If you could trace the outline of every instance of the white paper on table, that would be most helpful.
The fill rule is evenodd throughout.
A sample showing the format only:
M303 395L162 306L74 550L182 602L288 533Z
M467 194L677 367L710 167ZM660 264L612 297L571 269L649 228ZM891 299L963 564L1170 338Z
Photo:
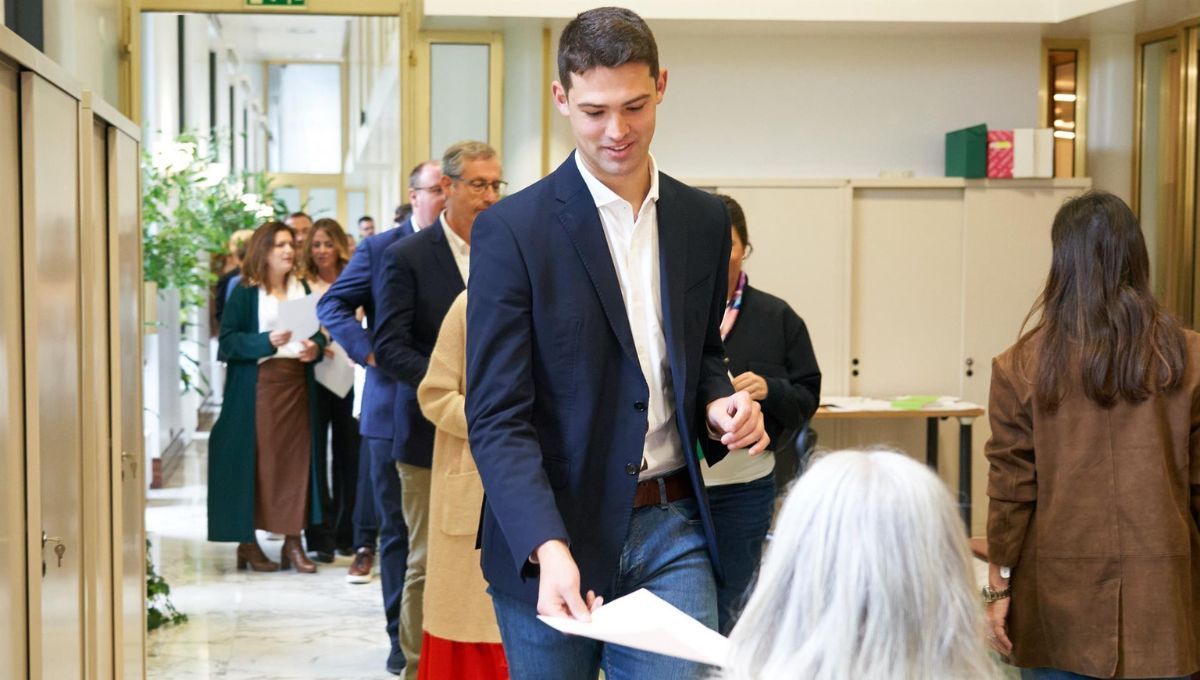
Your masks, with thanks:
M333 341L328 347L333 353L332 357L328 356L314 365L314 376L317 381L339 397L344 398L354 385L354 365L341 345Z
M315 294L310 294L300 298L280 301L278 311L278 320L274 330L288 330L292 332L292 341L298 341L309 338L319 330L320 326L316 313L316 307L319 296Z
M727 660L729 640L645 589L641 589L605 604L591 614L591 622L582 622L572 618L539 616L540 620L561 632L715 666L723 666Z

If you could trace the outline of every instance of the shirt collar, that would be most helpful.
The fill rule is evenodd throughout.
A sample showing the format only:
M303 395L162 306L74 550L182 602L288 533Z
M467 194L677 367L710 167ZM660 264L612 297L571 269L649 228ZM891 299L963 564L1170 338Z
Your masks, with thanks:
M595 177L586 167L581 158L577 149L575 154L575 161L578 169L597 207L602 207L625 200ZM656 203L659 197L659 175L656 162L652 154L648 154L651 177L651 184L647 196L647 200Z
M469 254L469 244L464 240L455 232L451 229L445 217L446 214L444 210L439 217L440 223L447 238L453 250L461 254Z

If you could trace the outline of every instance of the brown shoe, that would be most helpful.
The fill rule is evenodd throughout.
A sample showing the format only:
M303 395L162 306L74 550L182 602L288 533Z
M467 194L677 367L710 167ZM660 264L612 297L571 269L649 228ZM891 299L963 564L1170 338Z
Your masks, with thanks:
M281 568L286 570L293 566L298 573L316 573L317 567L308 557L304 551L298 535L290 535L285 537L281 552Z
M269 560L255 540L255 542L239 543L236 550L237 566L239 570L249 568L256 572L274 572L280 569L280 564Z
M373 549L369 547L364 547L359 549L356 553L353 561L349 568L346 578L347 582L353 584L369 584L373 576L373 566L375 554Z

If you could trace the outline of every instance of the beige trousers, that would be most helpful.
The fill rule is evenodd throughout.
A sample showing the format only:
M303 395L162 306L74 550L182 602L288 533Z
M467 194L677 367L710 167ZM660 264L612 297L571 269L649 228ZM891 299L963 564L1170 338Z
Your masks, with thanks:
M416 680L423 637L422 617L428 548L431 470L402 463L396 463L402 487L402 509L408 532L408 555L404 587L401 604L399 642L407 663L404 676L406 680Z

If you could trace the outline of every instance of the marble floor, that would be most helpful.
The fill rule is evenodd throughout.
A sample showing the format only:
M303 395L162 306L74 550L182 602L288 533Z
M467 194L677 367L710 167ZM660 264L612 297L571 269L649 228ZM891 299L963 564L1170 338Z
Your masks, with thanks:
M206 542L206 441L201 439L188 448L183 462L161 489L148 492L146 526L152 545L151 558L172 589L171 600L190 619L180 626L163 628L148 634L147 667L149 680L310 680L391 679L384 667L389 647L384 625L379 578L368 585L350 585L344 579L351 558L340 557L333 565L320 565L317 575L302 575L292 571L262 574L236 571L233 545ZM271 558L277 560L282 541L273 541L260 534L260 543Z

